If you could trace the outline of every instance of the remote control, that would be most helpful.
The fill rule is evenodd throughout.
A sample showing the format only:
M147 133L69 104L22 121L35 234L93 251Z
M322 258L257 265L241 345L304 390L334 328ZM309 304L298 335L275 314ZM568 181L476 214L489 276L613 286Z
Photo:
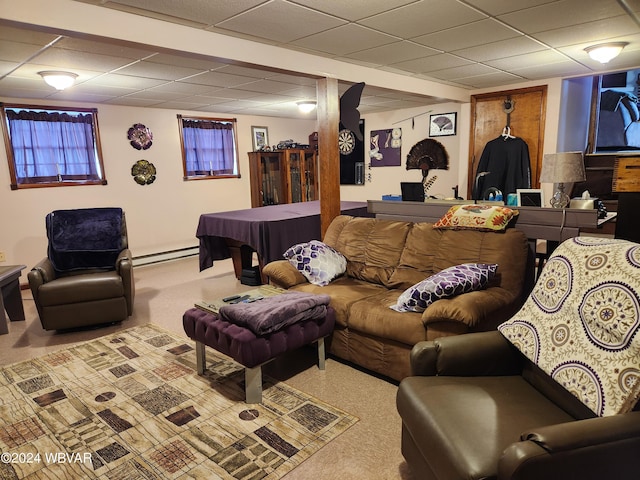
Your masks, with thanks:
M229 302L236 299L240 298L240 295L231 295L233 296L229 296L222 299L223 302Z
M243 296L239 297L229 302L229 303L234 304L236 304L244 301L250 298L250 295L245 295Z

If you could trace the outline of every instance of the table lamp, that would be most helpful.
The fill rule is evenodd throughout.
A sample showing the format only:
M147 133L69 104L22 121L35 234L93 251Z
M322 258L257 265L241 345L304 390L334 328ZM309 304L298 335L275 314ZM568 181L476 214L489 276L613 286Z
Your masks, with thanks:
M586 177L582 152L560 152L562 153L546 154L544 155L540 177L540 183L557 183L557 188L550 201L552 208L566 208L570 201L569 197L564 190L564 183L569 183L585 181Z

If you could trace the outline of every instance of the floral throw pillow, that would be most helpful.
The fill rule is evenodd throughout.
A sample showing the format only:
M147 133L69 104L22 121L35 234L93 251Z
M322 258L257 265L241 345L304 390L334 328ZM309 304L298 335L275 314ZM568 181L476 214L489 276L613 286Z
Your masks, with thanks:
M337 277L345 273L347 264L346 258L339 252L328 245L316 240L313 240L309 242L297 244L289 248L283 255L294 267L304 275L310 283L321 286L325 286Z
M502 206L495 206L476 204L470 204L468 205L456 205L451 207L445 215L434 224L434 228L447 229L477 229L491 231L500 231L505 229L513 217L520 213L516 210Z
M482 264L468 263L447 268L405 290L399 297L395 305L389 307L399 312L422 312L432 303L439 299L451 297L461 294L485 288L489 281L494 277L498 267L498 264Z

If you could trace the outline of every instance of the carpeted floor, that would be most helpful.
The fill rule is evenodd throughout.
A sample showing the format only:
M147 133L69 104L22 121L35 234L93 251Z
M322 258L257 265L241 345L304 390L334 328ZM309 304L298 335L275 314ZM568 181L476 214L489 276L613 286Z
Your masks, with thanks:
M0 368L0 397L2 401L0 420L0 478L90 478L127 480L131 478L160 479L188 478L204 480L222 478L249 480L280 478L358 421L356 417L281 383L266 379L261 404L247 405L244 401L244 369L236 363L209 352L206 376L195 375L195 349L183 339L154 324L129 329L27 361Z
M283 477L283 480L412 480L417 477L410 472L400 452L401 423L395 404L397 385L329 357L324 371L317 368L317 349L310 347L287 353L263 367L263 373L278 381L356 416L359 421ZM142 326L152 323L183 339L186 344L193 346L193 342L185 335L182 326L182 314L198 300L218 298L256 288L240 284L234 277L231 260L217 261L212 268L199 272L197 256L134 268L136 294L133 316L119 324L100 328L69 332L43 331L29 290L23 290L26 322L10 322L8 334L0 335L0 366L40 357L87 341L122 332L135 326ZM0 418L6 418L1 408L4 398L0 397ZM132 476L131 480L143 480L143 476ZM26 284L26 269L20 281ZM60 476L53 478L64 480L71 477Z

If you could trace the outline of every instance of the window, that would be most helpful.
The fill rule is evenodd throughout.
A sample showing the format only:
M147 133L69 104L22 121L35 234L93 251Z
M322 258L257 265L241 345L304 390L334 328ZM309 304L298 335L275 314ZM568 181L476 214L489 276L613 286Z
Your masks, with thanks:
M178 115L183 156L184 180L211 178L232 178L239 177L236 135L236 120L193 117L184 117Z
M592 111L594 115L591 124L590 136L591 144L595 145L594 153L611 153L640 150L640 69L631 71L612 73L594 77L592 100L593 104Z
M1 109L12 189L51 186L63 186L97 184L106 184L99 140L96 109L72 109L53 107L34 107L4 104Z

